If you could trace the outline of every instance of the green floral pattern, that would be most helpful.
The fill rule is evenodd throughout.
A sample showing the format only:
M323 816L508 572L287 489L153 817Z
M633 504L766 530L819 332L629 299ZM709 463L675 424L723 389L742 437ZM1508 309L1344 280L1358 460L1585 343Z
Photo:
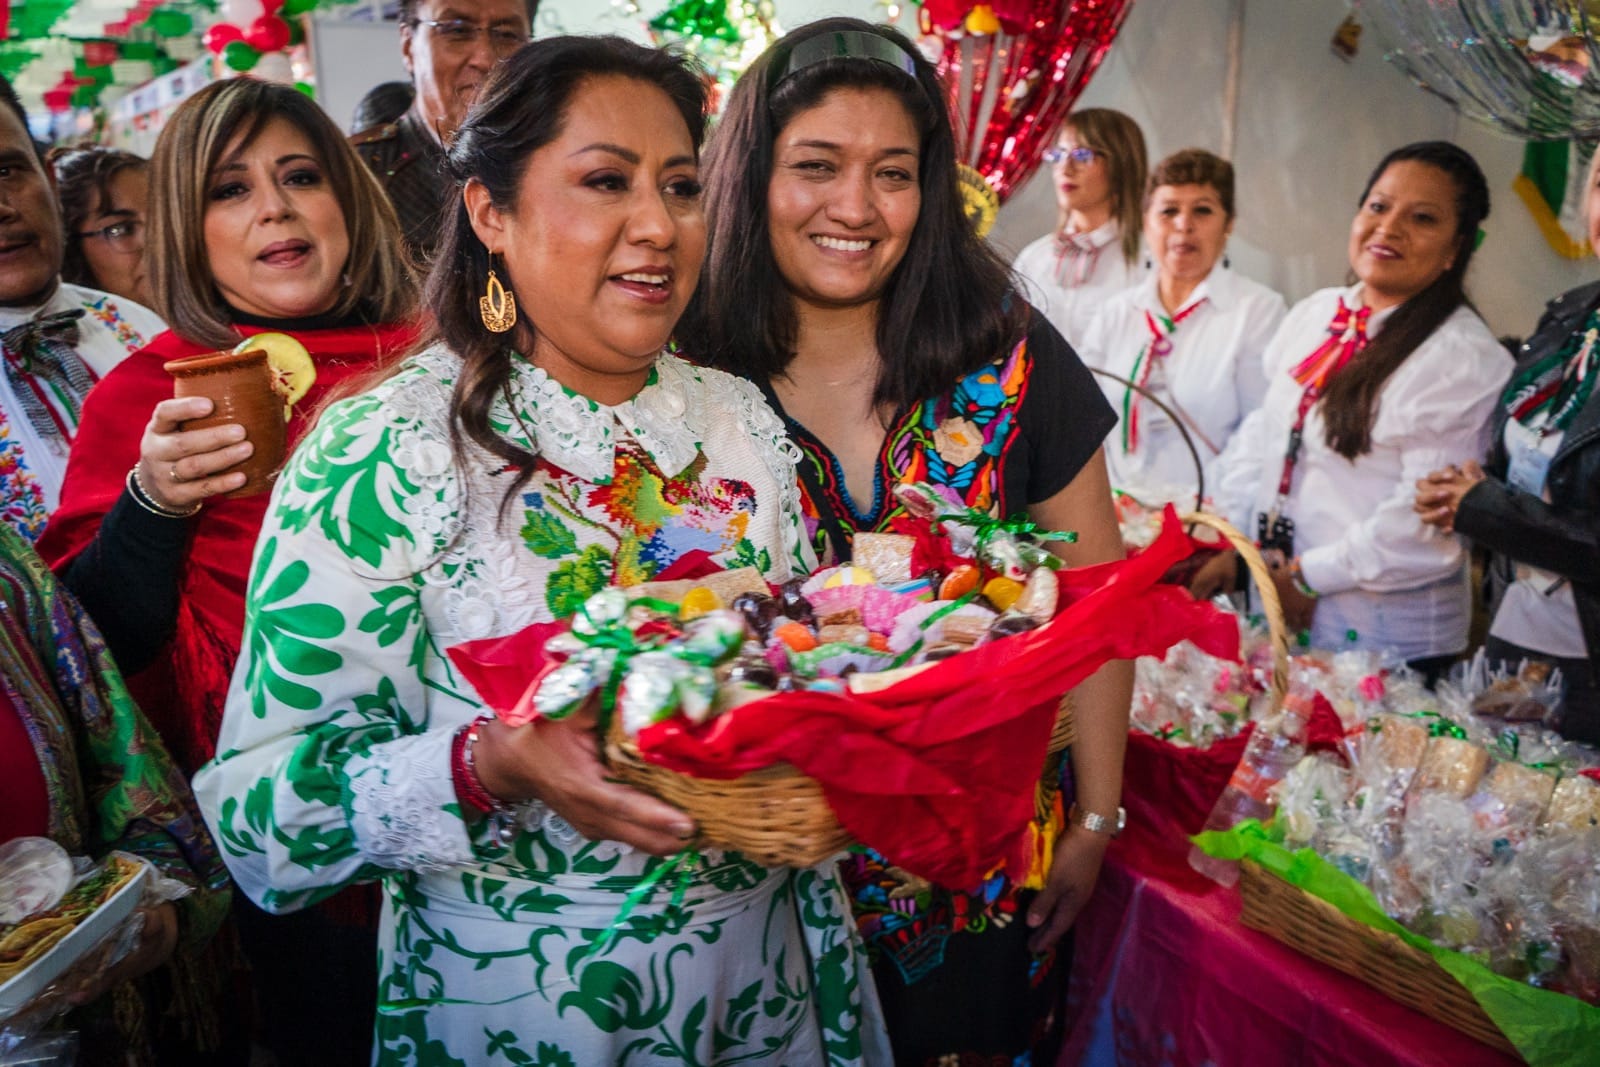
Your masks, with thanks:
M452 736L483 709L443 653L450 645L566 615L599 586L648 580L686 552L705 551L727 565L756 564L780 581L808 563L790 450L779 423L748 384L665 355L647 388L629 404L609 409L572 395L524 364L490 423L541 458L533 478L506 500L511 478L499 460L475 452L455 463L446 418L457 361L433 349L373 391L331 407L280 478L252 568L244 650L225 716L218 758L199 773L195 787L242 890L271 911L305 907L353 881L380 879L384 886L377 1041L381 1063L585 1067L592 1064L869 1064L890 1062L871 984L835 873L762 869L734 854L708 853L682 870L614 842L590 842L539 803L521 810L521 831L504 848L462 819L448 772Z

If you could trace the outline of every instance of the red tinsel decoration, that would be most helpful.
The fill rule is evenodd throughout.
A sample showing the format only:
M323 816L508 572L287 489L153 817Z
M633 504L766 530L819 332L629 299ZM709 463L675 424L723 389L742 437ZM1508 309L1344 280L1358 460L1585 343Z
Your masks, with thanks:
M1002 27L998 34L964 33L965 17L980 5L959 0L925 0L922 9L922 29L945 44L938 66L965 161L985 177L1002 202L1031 177L1063 119L1092 76L1117 33L1133 0L995 0L988 5Z

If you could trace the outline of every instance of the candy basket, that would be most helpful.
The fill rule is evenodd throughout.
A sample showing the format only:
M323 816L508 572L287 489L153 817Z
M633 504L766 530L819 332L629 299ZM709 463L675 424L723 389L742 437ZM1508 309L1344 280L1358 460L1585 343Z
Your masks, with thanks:
M853 839L839 824L819 785L790 765L776 764L734 779L720 780L689 776L647 762L621 728L620 717L614 715L607 738L605 759L619 780L653 794L692 816L699 827L699 844L735 850L763 866L809 867L848 848ZM1050 740L1049 765L1073 740L1071 701L1063 699Z

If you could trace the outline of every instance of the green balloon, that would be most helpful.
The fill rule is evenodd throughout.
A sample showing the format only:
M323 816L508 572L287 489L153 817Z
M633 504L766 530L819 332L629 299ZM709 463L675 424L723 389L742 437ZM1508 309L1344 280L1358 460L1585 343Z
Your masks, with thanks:
M185 12L171 9L155 9L146 23L157 36L168 38L186 35L193 30L193 18Z
M311 99L315 99L315 89L311 84L303 81L295 82L295 89Z
M304 43L304 33L301 23L299 19L286 20L289 28L289 47L294 47Z
M237 72L246 72L253 68L260 59L260 52L250 45L242 41L233 41L226 45L222 53L222 58L226 66Z
M318 5L318 0L285 0L279 13L284 19L314 11Z

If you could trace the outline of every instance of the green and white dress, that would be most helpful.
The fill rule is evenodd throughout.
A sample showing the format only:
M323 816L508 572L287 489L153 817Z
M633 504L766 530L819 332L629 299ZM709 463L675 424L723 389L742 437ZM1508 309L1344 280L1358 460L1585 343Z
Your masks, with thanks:
M679 899L680 875L667 874L608 937L632 890L665 862L615 842L587 840L543 804L528 804L509 848L462 820L449 771L452 735L484 709L443 653L448 646L567 616L598 587L648 580L688 550L705 549L727 565L756 564L773 580L787 579L806 559L791 443L749 383L663 354L645 388L630 402L606 408L568 391L524 360L489 417L497 433L541 457L536 474L500 512L512 475L502 460L474 450L463 467L453 463L447 410L459 360L435 347L372 391L331 406L280 477L252 564L245 637L215 759L198 774L194 787L241 890L271 912L300 909L355 881L383 879L377 1061L425 1065L874 1064L891 1061L872 986L834 869L766 870L732 853L708 852Z

